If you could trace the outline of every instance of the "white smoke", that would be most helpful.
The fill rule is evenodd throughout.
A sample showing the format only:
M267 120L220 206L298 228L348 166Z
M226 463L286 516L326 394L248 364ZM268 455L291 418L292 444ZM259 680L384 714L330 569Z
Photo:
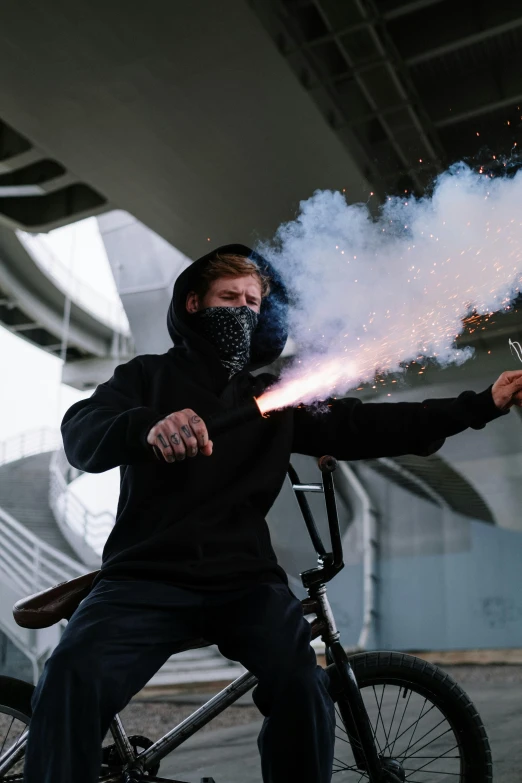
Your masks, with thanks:
M433 357L442 365L466 360L473 352L455 349L454 339L463 330L462 320L473 311L481 315L507 309L520 289L522 265L522 171L514 177L490 179L459 163L437 179L432 195L419 200L409 197L387 199L377 219L373 219L366 205L348 205L340 192L322 191L300 204L299 218L280 227L273 242L259 249L280 272L291 296L290 334L298 347L298 357L281 381L304 381L305 391L298 397L304 402L323 399L333 392L341 394L363 382L371 381L376 373L396 371L418 357Z

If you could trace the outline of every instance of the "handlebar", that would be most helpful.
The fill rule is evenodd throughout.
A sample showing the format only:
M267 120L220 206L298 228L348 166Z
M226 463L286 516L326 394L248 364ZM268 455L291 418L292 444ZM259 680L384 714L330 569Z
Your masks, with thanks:
M333 474L337 467L337 461L333 456L325 455L318 460L318 465L323 477L322 485L301 485L296 472L292 465L289 466L288 473L305 521L313 545L319 557L320 567L303 572L301 576L305 588L314 583L327 581L337 574L344 566L342 544L337 512ZM304 491L320 491L324 492L332 551L328 554L323 544L314 520L308 503L304 495Z

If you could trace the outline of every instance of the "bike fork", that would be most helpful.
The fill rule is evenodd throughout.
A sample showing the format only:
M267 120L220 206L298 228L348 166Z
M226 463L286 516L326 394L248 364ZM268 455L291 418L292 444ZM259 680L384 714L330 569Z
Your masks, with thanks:
M349 738L357 767L368 773L370 783L383 783L394 778L386 778L377 750L371 725L364 702L346 652L339 641L333 641L327 648L327 660L334 665L328 669L334 668L333 677L336 687L338 697L343 696L337 703Z

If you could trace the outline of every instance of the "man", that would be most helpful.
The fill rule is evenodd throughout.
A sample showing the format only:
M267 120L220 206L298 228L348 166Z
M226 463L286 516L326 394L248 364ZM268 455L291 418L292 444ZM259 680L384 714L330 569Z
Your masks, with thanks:
M222 434L212 444L204 420L263 391L275 378L250 372L276 360L285 344L287 297L278 275L263 258L244 245L227 245L194 262L176 281L167 324L174 344L167 354L140 356L117 368L112 379L98 387L90 399L75 404L64 417L62 431L66 453L71 465L94 474L121 465L121 489L116 522L104 548L102 569L89 596L80 604L45 668L33 698L33 714L25 764L25 783L95 783L99 769L101 742L114 715L139 691L185 638L202 637L217 645L225 656L239 661L259 678L254 700L265 719L259 739L264 783L327 783L331 780L335 721L327 674L318 666L310 642L309 626L273 552L265 517L283 485L291 452L317 456L327 453L343 459L434 453L447 437L470 427L478 429L520 403L522 372L506 373L483 393L465 392L457 398L410 403L363 404L354 398L334 401L325 416L312 415L306 407L284 410Z

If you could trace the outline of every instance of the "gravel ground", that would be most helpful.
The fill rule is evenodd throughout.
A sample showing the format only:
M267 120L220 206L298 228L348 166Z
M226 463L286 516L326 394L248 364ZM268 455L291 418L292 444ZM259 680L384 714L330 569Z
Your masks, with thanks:
M120 715L127 733L144 735L153 741L159 738L192 713L213 694L204 694L193 703L184 703L183 697L172 697L172 700L167 697L143 700L134 700L124 709ZM199 731L204 732L248 724L261 719L261 715L255 706L251 702L231 705ZM107 742L112 741L109 734Z
M184 694L153 696L146 698L142 695L130 703L120 715L128 734L142 734L154 741L187 717L213 694L209 693L193 694L188 692ZM510 684L522 685L522 665L454 665L442 667L466 690L466 685L495 684L501 685ZM225 728L244 725L260 720L262 717L248 694L215 718L200 730L204 732Z
M464 664L460 665L448 665L439 667L449 674L465 689L467 683L474 684L486 683L503 684L522 684L522 665L473 665Z

